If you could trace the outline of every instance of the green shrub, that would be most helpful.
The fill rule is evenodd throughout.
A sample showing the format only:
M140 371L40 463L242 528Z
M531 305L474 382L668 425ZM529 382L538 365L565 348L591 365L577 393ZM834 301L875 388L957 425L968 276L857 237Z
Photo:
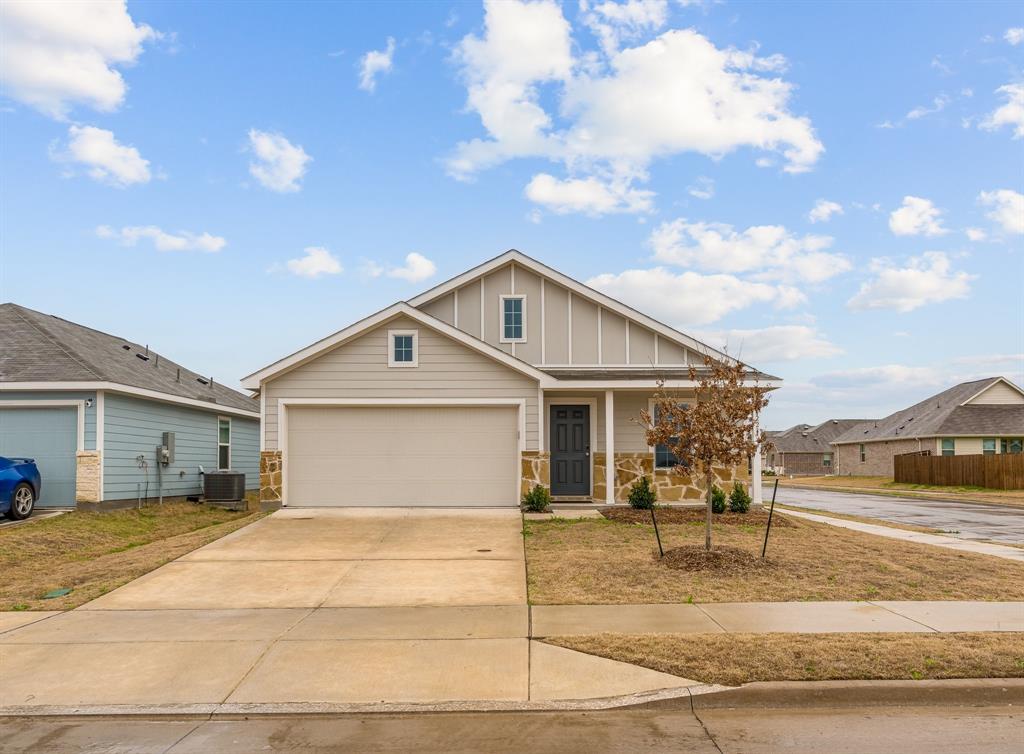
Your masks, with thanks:
M548 508L551 502L551 496L548 489L541 485L536 485L528 492L523 496L522 503L528 512L545 512Z
M631 486L628 497L628 501L631 507L635 509L649 509L653 508L657 498L656 490L651 487L649 480L645 475L634 482Z
M724 491L715 484L712 489L712 511L717 514L724 513L726 506L726 495Z
M737 480L729 497L729 508L731 512L738 513L745 513L749 511L751 503L751 498L744 485Z

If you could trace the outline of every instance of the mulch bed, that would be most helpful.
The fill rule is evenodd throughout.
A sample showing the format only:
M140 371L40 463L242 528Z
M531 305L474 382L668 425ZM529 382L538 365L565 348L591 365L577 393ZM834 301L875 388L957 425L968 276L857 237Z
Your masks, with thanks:
M667 566L676 570L689 571L713 571L717 574L728 575L741 575L764 570L772 567L771 561L763 560L747 550L721 545L716 546L709 552L702 546L689 545L673 548L667 551L661 561Z
M706 509L693 507L658 507L655 511L659 525L670 524L705 523ZM726 512L713 515L713 524L767 526L768 516L767 511L758 511L752 510L745 514ZM650 510L617 507L600 511L606 519L618 522L652 525ZM775 515L772 522L772 527L789 527L794 524L784 516Z

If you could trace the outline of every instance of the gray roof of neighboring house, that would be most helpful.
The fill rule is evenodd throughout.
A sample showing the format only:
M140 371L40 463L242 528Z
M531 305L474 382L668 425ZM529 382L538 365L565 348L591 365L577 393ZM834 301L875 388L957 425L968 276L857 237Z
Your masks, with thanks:
M831 419L812 427L805 424L796 425L788 429L768 434L771 442L777 452L786 453L804 453L827 452L831 451L830 445L832 441L858 425L871 420L857 419Z
M837 444L950 435L987 435L1024 434L1024 404L991 405L960 405L1005 377L992 377L959 384L875 422L866 422L849 430L832 441Z
M110 382L258 413L259 407L254 399L218 383L202 384L198 380L201 376L149 350L147 361L138 355L146 356L146 347L72 322L11 303L0 304L0 384L7 382Z

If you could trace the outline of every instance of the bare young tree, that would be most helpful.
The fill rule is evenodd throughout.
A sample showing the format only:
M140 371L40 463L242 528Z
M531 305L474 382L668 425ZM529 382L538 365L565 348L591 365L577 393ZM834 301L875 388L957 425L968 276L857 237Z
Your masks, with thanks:
M710 552L712 545L712 495L715 465L730 468L744 464L764 440L764 435L758 429L758 417L768 402L768 388L745 383L746 369L742 363L727 364L705 357L702 371L690 366L689 377L696 384L695 397L686 403L666 389L664 380L659 380L653 411L641 410L641 421L646 428L647 441L650 446L665 445L675 456L678 470L705 480L707 510L705 548Z

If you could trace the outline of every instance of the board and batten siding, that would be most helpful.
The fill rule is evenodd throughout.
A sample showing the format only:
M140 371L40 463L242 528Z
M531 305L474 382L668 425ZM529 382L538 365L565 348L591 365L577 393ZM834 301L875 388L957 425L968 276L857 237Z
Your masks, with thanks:
M175 432L175 459L173 463L160 469L164 496L183 496L200 494L202 485L199 468L216 472L218 463L218 413L107 392L105 396L104 463L104 502L148 497L153 498L158 495L158 471L155 460L155 448L162 443L162 432ZM231 469L245 474L247 489L259 489L259 425L257 420L231 415ZM140 468L137 457L144 456L147 468Z
M93 403L84 407L84 450L96 450L96 394L92 391L16 391L0 390L0 409L5 401L84 401Z
M278 400L283 399L376 399L399 398L461 399L492 398L523 399L525 403L526 449L538 449L538 382L419 323L403 317L399 317L359 336L264 384L264 440L266 450L279 449ZM418 367L388 368L388 329L409 329L418 331Z
M535 366L578 365L630 366L679 365L698 363L701 359L685 347L627 317L601 306L561 285L518 264L510 263L421 305L423 311L480 339L482 323L484 341ZM526 341L514 344L500 342L501 299L502 295L520 295L526 298Z

